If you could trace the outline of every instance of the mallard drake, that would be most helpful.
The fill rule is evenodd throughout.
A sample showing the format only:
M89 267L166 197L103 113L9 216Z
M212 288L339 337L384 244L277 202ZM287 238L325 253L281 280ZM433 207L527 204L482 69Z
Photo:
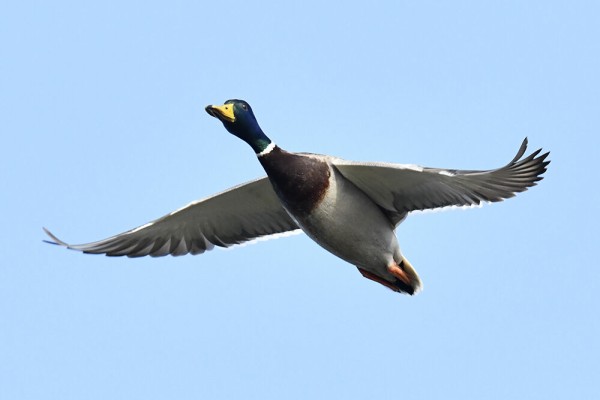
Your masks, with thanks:
M86 253L131 257L200 254L216 246L227 247L255 239L302 230L319 245L340 258L356 266L363 276L397 292L415 294L421 287L420 277L401 251L394 230L411 211L433 209L451 206L471 206L504 200L535 185L540 180L550 161L545 161L549 153L540 154L541 148L523 159L527 146L526 137L516 155L505 167L485 171L430 168L413 165L373 162L354 162L326 155L287 152L278 146L262 131L249 104L242 100L229 100L222 105L205 107L208 114L220 120L228 131L250 145L267 175L204 199L193 202L152 222L106 239L86 244L69 245L44 228L53 243Z

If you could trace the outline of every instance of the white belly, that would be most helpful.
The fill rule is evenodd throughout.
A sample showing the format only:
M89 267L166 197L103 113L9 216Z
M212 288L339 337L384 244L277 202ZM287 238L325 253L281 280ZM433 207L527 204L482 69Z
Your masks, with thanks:
M381 271L392 261L400 259L399 247L392 224L379 208L361 191L343 177L335 168L331 168L330 185L326 194L319 206L309 216L300 218L295 216L296 221L308 236L324 248L337 256L354 265L374 271Z

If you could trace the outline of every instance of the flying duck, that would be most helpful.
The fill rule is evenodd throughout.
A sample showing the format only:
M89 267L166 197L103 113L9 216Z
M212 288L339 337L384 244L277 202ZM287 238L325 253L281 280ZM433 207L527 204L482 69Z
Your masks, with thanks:
M52 243L87 253L132 257L199 254L218 246L227 247L255 239L301 230L319 245L340 258L356 266L363 276L394 291L412 295L421 289L421 281L416 271L400 250L394 230L411 211L433 209L451 206L473 206L485 202L498 202L524 191L540 180L550 161L545 161L549 153L540 154L540 149L525 157L527 137L523 142L515 157L504 167L485 171L430 168L413 165L375 162L354 162L327 155L288 152L279 147L262 131L249 104L242 100L228 100L221 106L206 106L207 113L220 120L228 131L251 146L267 175L187 205L147 224L109 238L86 244L69 245L44 228Z

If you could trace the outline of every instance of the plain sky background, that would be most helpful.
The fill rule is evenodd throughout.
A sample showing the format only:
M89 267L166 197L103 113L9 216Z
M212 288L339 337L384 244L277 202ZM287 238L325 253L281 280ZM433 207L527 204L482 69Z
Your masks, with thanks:
M598 168L600 121L600 5L594 1L452 1L261 2L235 1L103 2L57 1L5 2L0 15L0 81L2 242L4 247L0 269L0 399L297 399L316 398L533 399L598 398L600 394L600 264L598 260ZM415 297L399 295L361 277L356 268L327 253L303 235L195 256L133 259L85 255L43 243L42 225L72 243L90 242L141 225L183 205L264 174L251 149L205 113L204 106L239 97L250 102L263 129L284 149L329 154L354 160L412 163L436 167L480 169L499 167L511 159L526 135L532 151L540 147L551 151L551 167L539 185L513 199L477 209L413 215L397 230L402 249L422 277L425 290Z

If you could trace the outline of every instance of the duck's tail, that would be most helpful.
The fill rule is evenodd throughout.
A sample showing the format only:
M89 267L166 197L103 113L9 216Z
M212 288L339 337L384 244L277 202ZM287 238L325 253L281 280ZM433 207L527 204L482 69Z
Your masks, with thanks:
M402 280L398 279L398 281L410 288L410 291L404 290L408 293L412 295L417 293L422 290L422 283L420 279L418 274L410 262L403 256L400 263L398 263L399 267L404 271L406 275L409 279L408 283L403 282Z

